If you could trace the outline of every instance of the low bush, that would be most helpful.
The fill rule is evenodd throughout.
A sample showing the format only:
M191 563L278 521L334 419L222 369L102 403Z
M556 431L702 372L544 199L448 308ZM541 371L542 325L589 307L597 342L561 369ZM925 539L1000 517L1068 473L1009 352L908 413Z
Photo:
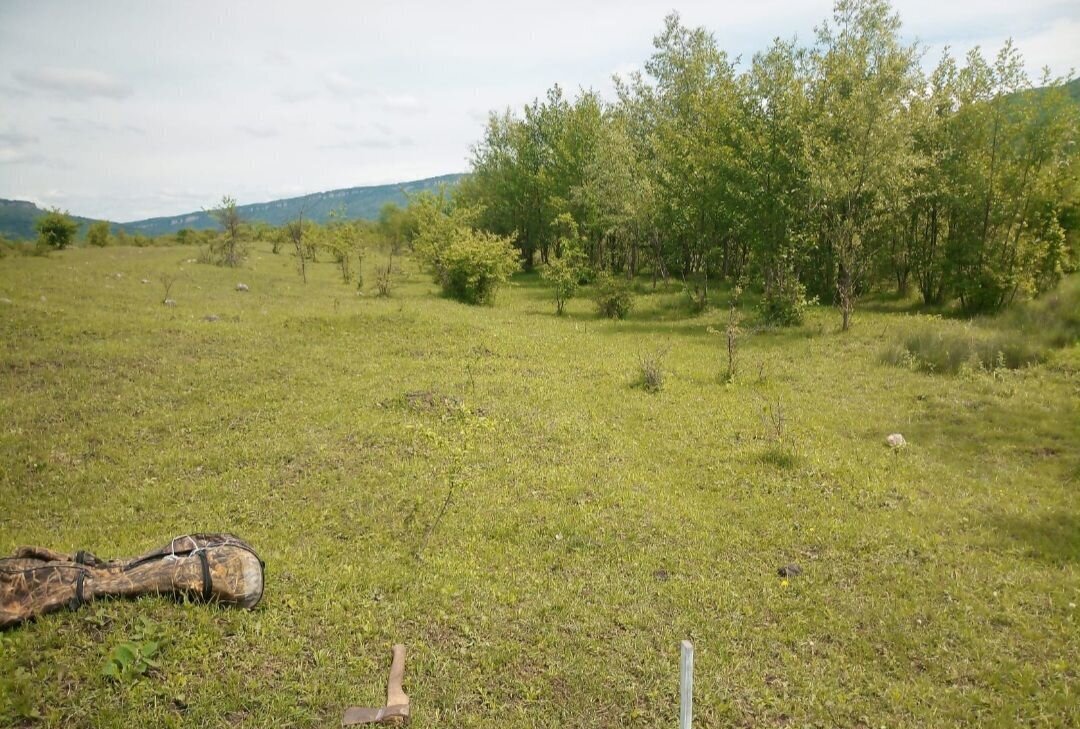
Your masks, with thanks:
M634 298L628 282L620 278L615 277L608 273L600 273L596 278L594 297L598 311L602 316L613 319L621 319L626 317L633 308Z
M796 326L803 323L807 307L814 302L806 297L806 287L793 276L783 283L775 285L763 295L759 305L762 320L767 324L775 326Z
M638 359L639 373L638 385L648 392L653 393L659 392L664 388L665 376L664 360L670 348L661 348L654 352L641 354Z
M451 297L469 304L492 304L498 289L520 266L516 250L507 238L483 231L471 229L460 229L452 241L441 253L439 276L444 292Z

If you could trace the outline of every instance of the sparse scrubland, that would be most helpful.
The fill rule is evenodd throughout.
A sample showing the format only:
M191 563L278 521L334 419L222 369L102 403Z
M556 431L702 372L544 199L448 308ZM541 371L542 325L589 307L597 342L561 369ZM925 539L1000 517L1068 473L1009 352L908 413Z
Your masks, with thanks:
M828 307L812 305L798 328L762 328L757 313L743 319L738 375L728 383L725 341L727 290L713 287L714 306L700 316L688 311L682 286L636 282L636 307L618 322L597 314L588 285L555 316L551 283L523 273L501 290L494 308L452 302L410 258L396 258L392 296L358 295L329 258L309 265L306 286L291 259L258 242L241 270L190 263L191 248L80 248L0 265L0 495L0 551L31 543L110 556L132 555L186 531L231 530L251 541L267 561L266 600L253 613L151 598L103 602L52 615L0 636L0 723L19 726L324 726L336 723L344 705L380 703L390 643L407 642L415 726L670 726L676 713L678 640L696 642L696 726L964 726L1067 725L1076 722L1080 532L1076 493L1080 471L1079 348L1048 346L1033 367L931 374L882 362L881 352L911 332L985 326L909 312L910 303L872 296L847 334ZM161 643L156 667L137 680L114 681L101 674L116 646L149 632ZM662 390L639 387L641 355L664 351ZM162 307L159 274L174 273L173 307ZM371 254L363 278L372 282L385 258ZM902 431L908 447L891 451L883 439ZM803 574L780 578L776 568L795 562ZM1053 308L1039 300L1019 320Z
M878 0L841 0L806 48L783 40L739 66L708 34L669 16L642 73L620 81L612 102L585 91L571 102L557 86L518 115L493 114L458 186L383 208L379 221L313 218L303 197L280 229L244 221L230 196L211 212L222 231L183 231L151 241L96 223L85 245L70 245L75 226L56 210L35 246L0 241L0 551L27 543L129 556L191 531L235 531L268 561L266 600L252 613L160 599L99 602L0 635L0 723L18 726L331 726L347 704L380 705L390 644L409 645L407 681L416 727L662 727L676 722L679 640L696 644L695 727L1074 726L1080 723L1080 499L1080 300L1076 82L1045 77L1035 89L1011 44L989 62L978 50L924 73L889 6Z

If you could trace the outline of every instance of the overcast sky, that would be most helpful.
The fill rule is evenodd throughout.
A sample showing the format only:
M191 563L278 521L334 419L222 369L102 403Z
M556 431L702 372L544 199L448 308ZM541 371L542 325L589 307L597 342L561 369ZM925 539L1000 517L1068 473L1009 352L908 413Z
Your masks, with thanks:
M594 87L610 99L610 76L641 67L668 11L679 10L685 25L707 27L729 54L747 59L777 36L810 39L815 25L830 14L830 0L621 1L553 0L547 2L502 0L418 2L201 2L0 0L0 196L60 206L78 214L121 221L202 209L229 193L245 203L343 187L401 181L467 170L469 146L480 137L488 110L519 107L557 82L570 91ZM1080 66L1080 0L898 0L906 37L927 47L925 65L932 66L947 43L960 55L977 44L995 53L1007 37L1014 37L1033 74L1045 64L1060 75Z

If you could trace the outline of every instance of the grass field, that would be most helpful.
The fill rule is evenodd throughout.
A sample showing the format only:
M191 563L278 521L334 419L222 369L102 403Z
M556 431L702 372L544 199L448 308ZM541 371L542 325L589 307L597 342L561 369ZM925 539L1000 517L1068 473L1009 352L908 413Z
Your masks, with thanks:
M1018 370L938 376L883 363L881 351L912 327L963 324L900 311L902 304L869 301L845 335L834 309L812 309L804 327L747 336L737 381L725 384L722 339L707 332L727 320L723 306L692 317L675 289L642 295L627 322L600 321L584 298L558 319L543 281L521 276L490 309L440 299L429 280L410 268L388 300L358 295L321 262L305 287L287 258L260 247L240 271L190 263L191 248L115 248L0 260L0 541L0 554L26 543L113 557L138 554L191 531L230 531L251 542L268 564L265 600L252 613L154 598L93 603L0 634L0 726L336 727L345 706L383 704L390 644L407 643L414 727L671 727L677 723L678 641L696 644L695 727L835 727L1078 726L1080 717L1080 347L1054 350L1044 364ZM112 647L149 629L163 637L159 668L137 681L114 683L100 673ZM669 347L665 388L655 395L635 386L638 355ZM174 307L162 306L161 272L179 273ZM454 501L417 559L416 554L450 487ZM901 431L909 447L890 451L884 438ZM776 569L793 561L804 571L785 580Z

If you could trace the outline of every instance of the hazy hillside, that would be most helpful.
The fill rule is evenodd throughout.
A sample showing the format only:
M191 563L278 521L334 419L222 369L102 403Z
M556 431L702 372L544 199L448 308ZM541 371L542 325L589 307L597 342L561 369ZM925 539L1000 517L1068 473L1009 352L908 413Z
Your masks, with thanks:
M303 206L306 217L323 223L331 211L343 207L347 217L373 219L377 217L381 207L390 201L404 206L409 194L437 190L440 185L452 185L462 178L462 174L449 174L426 179L385 185L348 188L310 194L305 196L238 206L244 219L278 225L296 217ZM47 211L32 203L26 201L0 199L0 235L14 239L33 239L36 235L33 223ZM209 215L201 210L178 215L114 224L131 233L140 233L151 236L175 232L183 228L202 229L217 227ZM94 219L72 216L80 225L79 236L84 235L86 226Z
M450 174L426 179L386 185L348 188L310 194L304 196L238 206L241 216L246 220L264 222L275 226L296 218L302 207L306 217L324 223L332 210L343 208L347 217L373 219L377 217L380 209L389 201L405 206L408 194L437 190L440 185L454 185L462 174ZM206 212L197 211L180 215L155 218L121 224L129 232L154 236L174 232L183 228L200 229L213 228L217 225Z
M34 226L37 219L47 211L28 201L0 199L0 235L12 239L34 239L37 234ZM83 236L89 223L94 222L93 219L71 216L79 225L79 237Z

